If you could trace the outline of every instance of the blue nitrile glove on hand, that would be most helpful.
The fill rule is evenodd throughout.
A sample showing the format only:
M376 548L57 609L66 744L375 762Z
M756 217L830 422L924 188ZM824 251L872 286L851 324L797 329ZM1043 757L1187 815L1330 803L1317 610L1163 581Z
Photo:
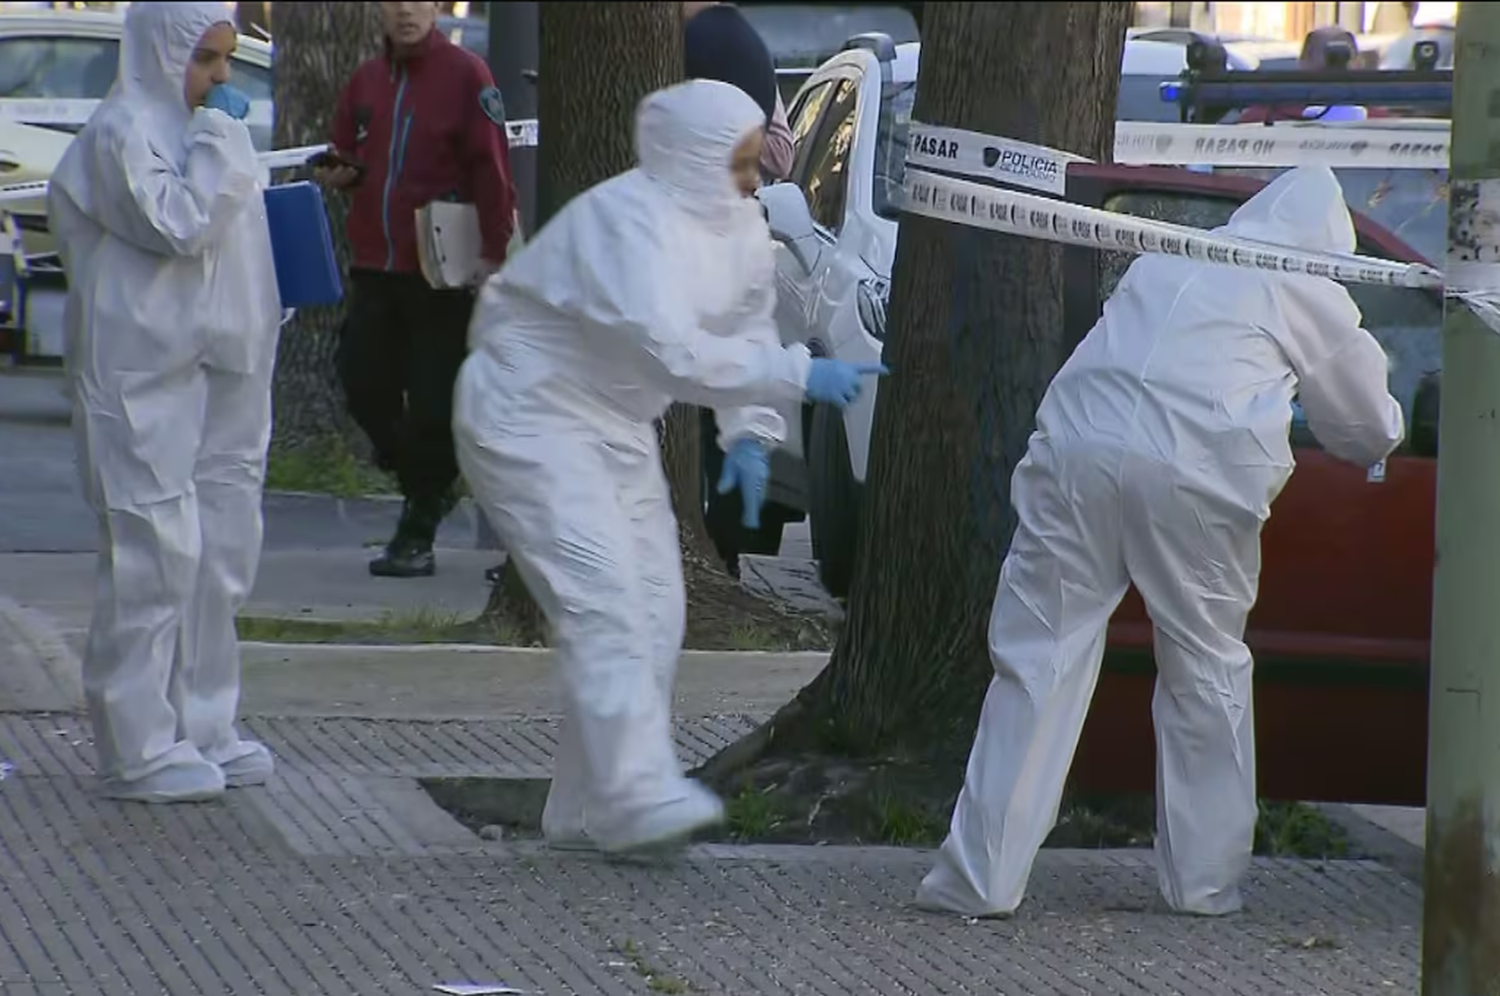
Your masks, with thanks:
M844 408L857 400L862 388L862 377L874 375L883 375L889 372L882 363L867 363L853 364L831 358L813 357L805 389L806 397L813 402L821 402Z
M204 102L203 107L218 110L237 120L245 120L250 109L250 101L244 93L227 84L217 84L210 90Z
M767 485L770 473L769 455L764 445L755 439L745 438L735 442L725 456L722 473L716 488L719 494L728 494L736 485L740 489L743 505L742 526L757 530L760 526L760 512L765 500Z

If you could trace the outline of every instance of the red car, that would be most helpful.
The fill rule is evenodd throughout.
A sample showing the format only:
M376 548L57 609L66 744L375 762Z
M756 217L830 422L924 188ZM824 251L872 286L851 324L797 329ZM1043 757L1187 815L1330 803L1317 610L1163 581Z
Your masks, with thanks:
M1255 661L1259 793L1264 797L1422 805L1425 798L1428 668L1434 553L1437 388L1441 362L1442 299L1436 292L1365 285L1349 287L1369 329L1393 357L1392 390L1406 411L1409 438L1386 463L1383 477L1327 456L1302 423L1293 427L1297 469L1274 507L1264 534L1260 594L1246 633ZM1154 783L1154 739L1151 731L1152 629L1140 599L1133 591L1111 622L1109 655L1073 769L1079 786L1098 791L1151 791ZM1264 185L1258 178L1154 167L1072 166L1067 199L1120 212L1208 228L1224 224L1235 208ZM1104 300L1133 257L1070 247L1065 254L1066 323L1074 343L1094 324ZM1358 209L1379 203L1346 183L1359 237L1358 253L1395 260L1427 262L1421 253ZM1434 216L1440 225L1447 209L1439 202Z

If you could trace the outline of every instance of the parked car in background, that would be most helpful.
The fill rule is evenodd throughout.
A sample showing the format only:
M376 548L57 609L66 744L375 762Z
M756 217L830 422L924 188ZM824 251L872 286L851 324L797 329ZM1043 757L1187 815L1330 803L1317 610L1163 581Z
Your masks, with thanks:
M71 140L71 136L54 130L0 119L0 187L44 181L49 178ZM52 242L47 232L45 198L36 197L0 204L0 210L9 213L15 220L22 233L23 245L27 256L53 252Z

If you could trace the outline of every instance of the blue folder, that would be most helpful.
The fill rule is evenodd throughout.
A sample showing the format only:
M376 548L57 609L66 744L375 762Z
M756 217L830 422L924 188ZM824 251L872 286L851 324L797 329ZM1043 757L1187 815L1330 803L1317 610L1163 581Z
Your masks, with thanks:
M315 183L301 181L268 188L265 192L265 202L276 273L282 308L294 308L333 305L342 300L342 284L321 190Z

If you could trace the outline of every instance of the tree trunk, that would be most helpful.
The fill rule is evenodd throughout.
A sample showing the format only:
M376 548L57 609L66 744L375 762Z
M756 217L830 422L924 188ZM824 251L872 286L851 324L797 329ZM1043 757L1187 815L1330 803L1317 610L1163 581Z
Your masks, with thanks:
M275 42L274 138L277 149L327 142L332 132L332 117L340 94L360 62L380 50L382 30L378 3L298 2L277 7ZM334 353L345 310L341 307L301 310L282 333L275 376L276 446L295 447L337 433L363 449L363 439L346 415L334 367ZM326 194L334 246L342 269L347 273L350 255L345 229L347 198L337 193Z
M880 385L854 583L846 627L828 667L790 710L834 726L840 742L855 750L896 745L927 750L966 749L992 669L987 655L987 625L999 567L1014 527L1008 484L1027 442L1041 396L1065 357L1060 250L1054 245L907 215L900 221L885 358L892 372ZM914 119L1054 147L1108 162L1124 35L1131 5L1125 2L941 3L925 4L923 48Z
M634 119L639 102L648 94L682 79L683 67L679 5L672 2L543 2L540 6L540 55L538 71L539 136L538 230L575 195L634 166ZM683 470L673 475L673 494L680 521L701 524L701 507L684 517L682 501L697 501L698 476L696 409L691 419L674 412L668 418L666 465L670 470L692 461L691 494L684 494ZM485 614L500 613L535 637L540 617L509 563L494 590ZM691 435L681 425L691 422Z

